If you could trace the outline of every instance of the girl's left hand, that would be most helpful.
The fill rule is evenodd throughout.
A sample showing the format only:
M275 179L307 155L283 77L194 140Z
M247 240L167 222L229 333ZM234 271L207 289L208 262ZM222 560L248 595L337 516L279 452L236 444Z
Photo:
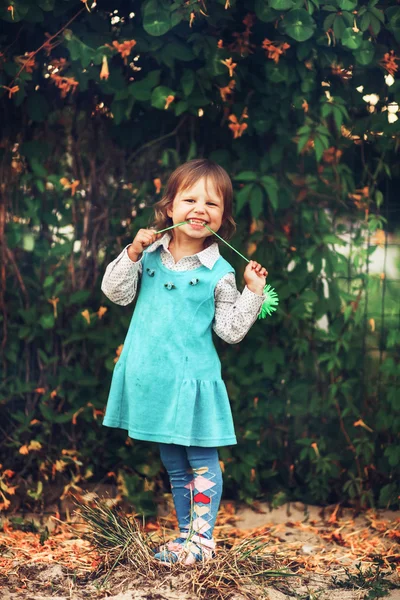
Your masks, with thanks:
M250 261L246 267L244 273L244 277L247 287L254 293L259 295L263 295L263 290L266 284L266 279L268 272L261 264L255 261Z

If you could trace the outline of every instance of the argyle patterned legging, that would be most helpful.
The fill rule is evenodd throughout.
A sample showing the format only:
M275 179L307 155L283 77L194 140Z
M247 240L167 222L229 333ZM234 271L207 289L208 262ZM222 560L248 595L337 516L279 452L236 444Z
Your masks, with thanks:
M159 443L160 457L170 477L171 489L179 526L181 532L192 531L211 540L221 498L223 483L222 474L219 462L217 448L191 446L187 447L179 445Z

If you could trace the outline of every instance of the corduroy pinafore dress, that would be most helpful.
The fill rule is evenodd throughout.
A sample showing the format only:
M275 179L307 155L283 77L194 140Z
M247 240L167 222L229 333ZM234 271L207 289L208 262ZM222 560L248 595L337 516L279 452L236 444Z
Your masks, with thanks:
M212 324L215 312L214 292L217 282L229 272L234 272L233 268L221 255L211 270L203 265L190 271L172 271L162 264L159 246L154 252L143 252L141 285L135 308L121 354L114 370L103 425L128 430L128 435L134 439L191 446L212 447L237 444L230 404L225 384L221 377L221 364L212 339Z

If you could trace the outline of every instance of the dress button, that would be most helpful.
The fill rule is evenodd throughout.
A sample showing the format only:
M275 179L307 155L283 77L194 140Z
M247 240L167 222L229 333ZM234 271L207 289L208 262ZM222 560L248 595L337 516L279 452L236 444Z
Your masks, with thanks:
M192 278L194 279L190 280L189 284L192 285L196 285L199 281L199 279L197 278Z
M164 284L164 287L168 289L169 290L170 290L176 287L172 282L168 282Z
M153 277L155 273L155 270L148 268L146 270L149 275L149 276Z

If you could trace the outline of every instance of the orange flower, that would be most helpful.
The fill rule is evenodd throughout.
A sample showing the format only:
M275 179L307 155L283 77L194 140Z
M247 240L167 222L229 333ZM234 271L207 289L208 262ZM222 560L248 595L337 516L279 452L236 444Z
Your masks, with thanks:
M355 190L355 193L350 193L348 194L349 198L353 199L355 204L359 209L363 209L368 201L369 195L369 188L368 186L364 186L364 188L358 189Z
M229 8L230 8L230 0L226 0L225 5L225 10Z
M172 95L168 95L166 99L166 103L165 104L164 109L167 110L170 104L174 101L175 97Z
M314 450L318 458L320 455L317 443L315 442L311 444L311 446Z
M331 67L331 71L333 75L337 75L338 76L344 81L346 81L352 78L353 74L352 67L348 68L350 69L343 68L340 64L332 63Z
M58 69L59 72L68 66L68 63L65 58L62 58L58 59L56 58L52 60L50 64L54 69Z
M100 306L96 314L97 314L98 318L101 319L103 315L107 312L108 308L103 306Z
M397 65L396 61L400 60L400 58L396 56L395 55L393 50L392 49L389 53L385 53L383 58L379 63L383 68L387 70L387 72L393 76L394 76L398 69L398 65Z
M220 39L217 44L217 47L220 49L224 48L223 47L223 41L224 40Z
M57 73L52 73L50 77L58 88L61 90L61 98L65 98L68 92L72 90L73 93L78 85L78 82L72 77L65 77L55 74Z
M229 72L229 75L232 79L234 70L237 65L237 63L233 63L231 58L228 59L219 61L223 64L228 68Z
M10 5L7 7L7 11L11 12L12 19L14 19L14 7L11 5Z
M108 61L106 56L104 55L103 55L101 72L100 73L100 79L108 79L109 75Z
M114 358L114 362L115 364L118 360L123 348L123 344L119 345L116 351L116 357Z
M60 183L64 186L64 190L71 189L71 196L75 196L76 189L79 185L80 184L80 180L75 180L72 182L68 182L70 181L66 178L64 177L60 179Z
M36 393L43 394L46 392L45 388L41 387L37 388L34 390Z
M302 107L305 113L307 113L309 109L309 107L308 103L304 98L302 105Z
M372 243L381 247L385 246L386 236L385 231L381 229L377 229L375 233L371 240Z
M88 310L89 309L86 309L80 313L84 317L88 324L90 324L90 314Z
M10 469L6 469L3 473L4 476L8 478L8 477L12 478L15 474L15 472Z
M159 178L155 178L153 181L154 185L156 189L156 194L159 194L161 190L161 179Z
M50 396L53 400L57 395L57 391L56 389L54 390L50 393Z
M77 416L85 409L82 407L79 409L73 415L72 420L72 424L75 425L77 424Z
M137 43L134 39L129 41L125 41L121 43L117 42L119 41L114 41L112 45L113 45L116 50L122 55L120 56L124 59L124 63L126 66L127 62L127 58L130 54L133 48Z
M59 298L53 298L55 297L48 299L48 302L53 305L53 310L54 318L57 318L57 303L59 302Z
M232 122L229 124L229 128L233 131L234 136L234 140L235 139L242 136L243 132L247 129L248 125L246 123L242 123L238 122L237 117L234 115L229 115L228 119ZM242 120L243 116L243 114L241 118ZM246 114L245 119L247 116Z
M281 56L286 53L286 52L291 46L285 42L273 42L266 38L265 38L262 44L263 49L267 50L268 59L272 59L276 63L278 63Z
M194 19L195 19L195 13L193 11L190 13L190 17L189 26L192 27Z
M360 419L352 424L354 425L352 426L356 427L360 426L367 430L367 431L372 432L374 431L370 428L370 427L366 425L362 419Z
M257 249L257 244L253 242L250 242L247 247L247 254L250 256L252 256Z
M322 158L325 163L330 164L338 164L343 153L343 151L333 146L324 151L323 154Z
M58 45L62 43L62 39L58 39L52 43L51 39L52 40L55 36L52 36L50 33L46 32L44 36L48 39L47 40L43 45L42 47L45 51L48 57L49 56L50 56L52 50ZM62 60L66 60L64 59L59 59Z
M14 57L15 62L24 68L28 73L32 73L36 65L35 62L34 58L34 54L33 52L31 53L26 53L26 55L18 56Z
M11 96L15 93L19 91L19 86L13 86L12 88L2 85L0 87L4 88L5 89L9 91L8 97L11 98Z
M233 88L234 88L236 84L235 80L231 79L227 86L219 88L221 97L224 102L227 100L227 96L230 96L233 92Z

